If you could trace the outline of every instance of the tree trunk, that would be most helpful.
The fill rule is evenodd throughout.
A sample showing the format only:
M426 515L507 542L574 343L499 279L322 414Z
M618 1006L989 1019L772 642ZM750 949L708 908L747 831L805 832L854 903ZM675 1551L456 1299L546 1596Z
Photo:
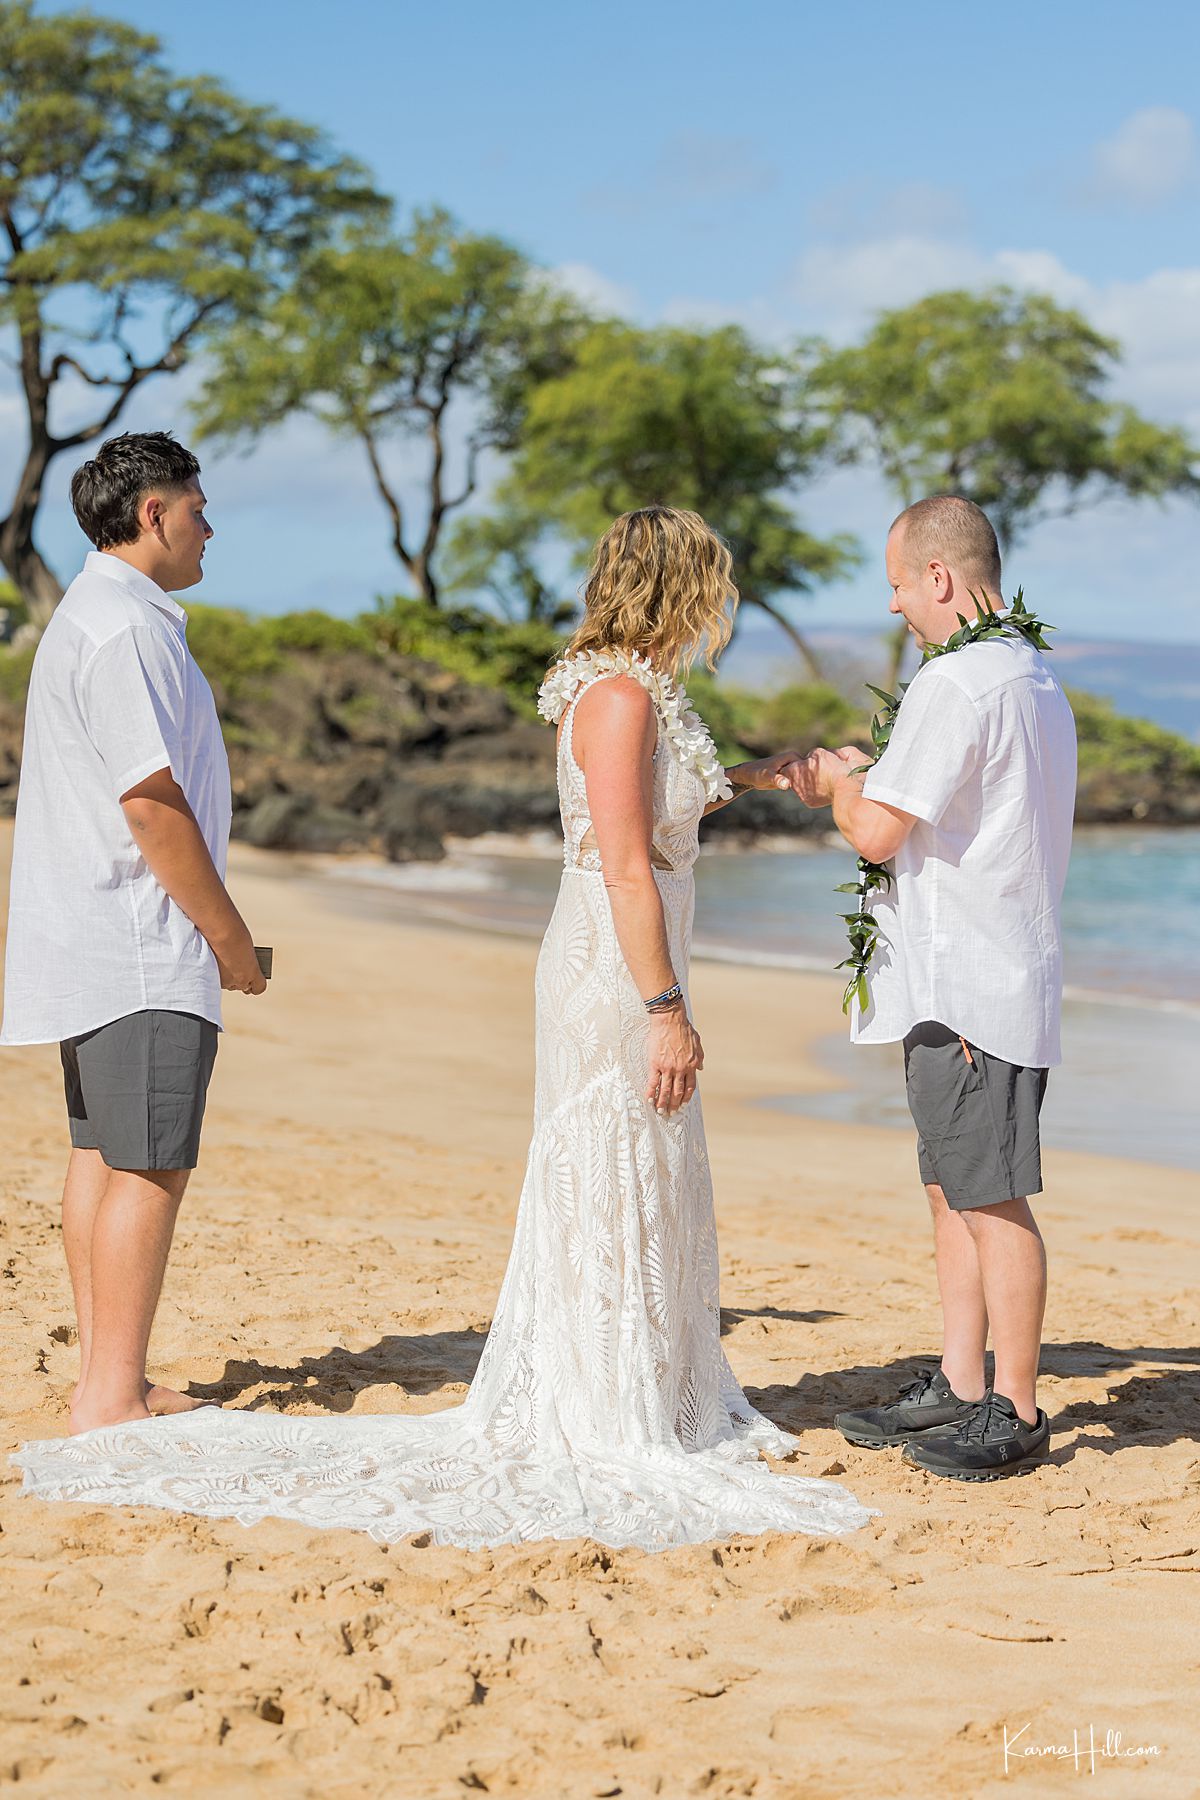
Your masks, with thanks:
M813 681L824 682L827 678L815 651L799 630L784 614L757 595L743 594L746 602L757 606L767 614L787 636L803 660Z
M0 524L0 560L28 608L31 621L42 628L48 622L64 591L60 583L35 546L33 532L45 474L52 454L48 434L34 425L31 432L32 440L10 513Z
M902 667L909 640L909 633L906 624L901 624L890 633L887 640L888 650L888 668L886 677L882 685L887 692L893 693L897 691Z

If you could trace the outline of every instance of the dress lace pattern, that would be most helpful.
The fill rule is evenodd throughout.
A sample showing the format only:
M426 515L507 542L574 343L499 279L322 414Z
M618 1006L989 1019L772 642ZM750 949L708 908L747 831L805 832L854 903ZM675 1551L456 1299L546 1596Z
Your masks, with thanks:
M651 1550L770 1529L832 1535L856 1530L872 1515L837 1482L771 1473L759 1452L788 1456L796 1442L752 1409L733 1376L720 1344L717 1244L700 1100L663 1119L645 1099L647 1024L644 1007L620 953L595 851L582 849L589 829L585 784L571 747L575 702L593 681L631 672L651 691L661 718L654 774L656 865L676 972L687 981L698 823L710 792L699 722L651 670L594 658L543 702L563 716L558 773L566 850L561 888L536 967L536 1089L533 1133L510 1259L478 1370L463 1404L433 1416L285 1417L213 1408L24 1446L18 1456L28 1492L46 1500L153 1506L251 1524L267 1516L364 1531L384 1543L427 1531L436 1542L476 1548L544 1538L578 1538Z

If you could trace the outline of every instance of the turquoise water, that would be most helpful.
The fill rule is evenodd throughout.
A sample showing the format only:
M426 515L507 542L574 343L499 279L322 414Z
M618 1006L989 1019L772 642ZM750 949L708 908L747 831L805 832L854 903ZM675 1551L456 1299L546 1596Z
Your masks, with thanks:
M1065 980L1072 989L1156 1000L1176 1000L1200 1007L1200 831L1091 831L1078 832L1063 905ZM853 874L853 857L842 847L797 854L752 853L707 857L698 873L696 937L720 947L742 947L757 953L783 953L829 965L840 959L842 899L830 890Z
M1066 989L1063 1066L1053 1077L1043 1122L1045 1143L1200 1170L1200 832L1148 829L1079 831L1063 904ZM715 851L702 857L697 871L696 954L724 960L829 972L844 953L837 884L852 872L853 858L843 845L804 850ZM559 883L559 859L549 844L543 856L464 852L439 865L388 869L358 865L342 871L361 881L405 892L407 904L428 917L526 935L541 935ZM909 1127L896 1047L853 1048L840 1035L821 1045L822 1060L842 1084L838 1092L778 1102L810 1115Z

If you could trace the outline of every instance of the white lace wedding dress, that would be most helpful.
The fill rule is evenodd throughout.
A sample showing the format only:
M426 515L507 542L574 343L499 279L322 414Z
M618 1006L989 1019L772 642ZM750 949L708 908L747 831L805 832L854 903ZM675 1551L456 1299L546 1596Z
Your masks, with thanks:
M22 1447L26 1491L47 1500L160 1507L251 1523L269 1515L316 1526L357 1528L384 1542L427 1531L438 1542L477 1547L542 1538L580 1538L650 1549L772 1529L824 1535L855 1530L871 1516L846 1489L831 1481L772 1474L758 1452L787 1456L796 1442L752 1410L733 1376L719 1339L718 1266L711 1185L699 1099L665 1119L645 1100L647 1017L620 952L589 826L584 780L572 752L573 701L595 680L630 671L654 696L661 724L655 762L655 860L676 972L687 979L698 824L707 799L725 782L710 739L683 695L642 661L614 655L560 663L542 691L542 710L553 720L566 713L557 763L566 852L561 889L536 967L537 1057L534 1129L510 1259L477 1373L464 1403L435 1416L281 1416L213 1408Z

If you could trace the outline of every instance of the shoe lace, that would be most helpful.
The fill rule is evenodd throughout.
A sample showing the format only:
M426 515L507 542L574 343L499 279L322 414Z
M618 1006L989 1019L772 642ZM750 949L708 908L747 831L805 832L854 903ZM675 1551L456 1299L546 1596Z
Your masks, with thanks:
M922 1399L934 1382L936 1371L925 1370L917 1378L902 1390L900 1397L901 1403L917 1403Z
M972 1413L964 1420L960 1430L964 1439L977 1438L981 1440L986 1437L991 1426L994 1413L996 1409L995 1396L990 1391L984 1397Z

